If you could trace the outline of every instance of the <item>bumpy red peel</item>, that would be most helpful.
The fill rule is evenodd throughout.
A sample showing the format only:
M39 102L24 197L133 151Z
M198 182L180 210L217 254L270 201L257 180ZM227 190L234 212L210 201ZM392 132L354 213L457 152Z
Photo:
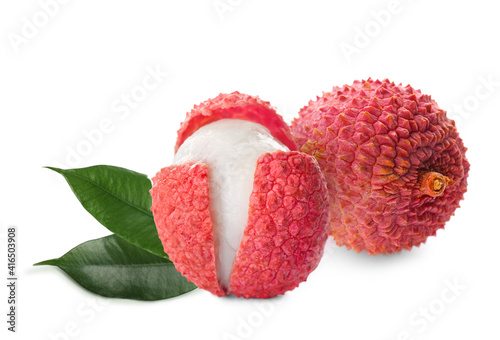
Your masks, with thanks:
M165 250L177 268L188 280L218 296L231 293L238 296L264 298L282 294L297 287L319 264L328 233L328 195L325 181L314 158L303 153L278 151L264 154L258 160L250 202L249 217L231 275L228 292L221 287L216 276L216 249L210 210L208 167L202 163L175 165L163 169L154 177L152 190L153 204L152 209L159 235Z
M325 93L300 111L298 118L292 122L291 128L301 151L314 155L326 175L331 203L331 232L338 244L360 251L365 250L370 254L391 253L418 246L444 226L459 205L467 188L467 178L470 165L465 156L466 150L453 122L431 97L409 86L396 85L388 80L380 81L355 81L352 86L334 87L331 92Z
M153 186L151 190L152 200L152 210L160 239L169 258L175 265L177 270L200 288L207 290L218 296L226 295L218 283L215 264L216 260L214 245L213 228L210 215L209 202L208 169L207 165L200 163L193 164L174 165L163 169L153 178Z
M324 247L328 234L328 206L327 189L320 170L315 160L311 157L302 153L278 151L262 155L258 160L253 189L250 199L249 220L235 262L230 281L230 292L238 296L251 297L269 297L281 294L298 286L317 266L322 256Z
M258 123L268 128L273 136L293 151L298 149L294 139L291 134L288 126L283 119L268 102L261 100L259 97L243 94L236 91L229 94L221 94L200 104L195 106L187 115L185 120L178 131L178 136L175 148L176 152L185 140L201 127L208 124L221 119L241 119Z

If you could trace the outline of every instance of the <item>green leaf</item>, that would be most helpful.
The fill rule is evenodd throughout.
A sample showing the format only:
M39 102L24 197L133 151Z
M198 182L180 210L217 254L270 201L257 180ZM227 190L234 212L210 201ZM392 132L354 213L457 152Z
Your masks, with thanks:
M151 254L133 245L114 235L85 242L74 248L60 258L41 262L34 265L50 265L57 266L68 274L83 287L97 294L108 297L123 298L141 300L159 300L174 297L188 292L197 288L178 272L171 261Z
M50 167L48 168L63 175L83 207L103 225L112 232L129 242L155 255L169 259L165 253L158 235L151 210L152 201L149 191L152 185L147 176L124 168L102 165L83 168L66 170Z

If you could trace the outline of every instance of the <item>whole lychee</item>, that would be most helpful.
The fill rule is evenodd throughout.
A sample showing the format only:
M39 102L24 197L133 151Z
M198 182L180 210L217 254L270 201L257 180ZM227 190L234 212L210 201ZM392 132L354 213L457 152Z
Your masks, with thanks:
M288 126L269 104L257 98L235 92L230 94L222 94L193 108L180 128L173 165L162 169L153 179L152 198L152 209L159 236L166 252L177 268L188 280L218 296L230 294L246 297L266 298L281 294L298 286L317 266L321 258L328 233L328 194L324 177L314 157L297 151Z
M378 81L355 81L352 86L335 87L300 110L299 117L292 122L291 130L301 151L314 155L326 176L330 198L331 233L338 244L357 251L366 250L369 254L392 253L418 246L444 226L459 205L467 188L469 164L465 156L466 150L454 124L432 98L409 86L396 85L388 80Z

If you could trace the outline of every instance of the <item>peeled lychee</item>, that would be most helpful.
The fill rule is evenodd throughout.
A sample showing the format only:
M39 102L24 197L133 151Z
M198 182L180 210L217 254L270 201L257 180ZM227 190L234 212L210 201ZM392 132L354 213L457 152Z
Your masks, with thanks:
M466 150L454 124L432 98L409 86L396 85L388 80L380 81L355 81L352 86L334 87L332 91L325 93L300 111L299 117L292 122L291 128L301 151L314 155L326 176L330 199L331 232L338 245L343 245L358 252L365 250L370 254L391 253L418 246L444 226L459 205L467 188L469 164L465 156Z
M268 298L298 287L317 266L321 258L328 233L328 194L324 177L314 157L297 151L295 143L287 125L269 104L257 98L235 92L230 94L223 94L194 107L179 130L173 165L162 169L154 178L151 193L153 201L152 209L159 236L166 252L177 268L188 280L218 296L233 294L244 297Z

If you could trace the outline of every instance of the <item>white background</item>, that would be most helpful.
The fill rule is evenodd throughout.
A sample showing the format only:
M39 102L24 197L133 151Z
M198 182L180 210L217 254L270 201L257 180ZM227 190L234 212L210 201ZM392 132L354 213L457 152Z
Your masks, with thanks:
M3 1L0 6L0 143L2 160L0 196L1 256L6 256L6 228L12 225L18 226L19 288L18 333L7 332L6 265L1 269L0 320L2 339L76 339L116 338L239 339L499 339L499 280L498 155L500 88L500 23L494 1L373 0L355 1L307 1L221 0L227 11L218 14L213 0L195 1L94 1L70 1L48 9L52 16L43 13L43 1ZM84 290L56 267L31 267L37 261L58 257L83 241L110 234L81 207L61 176L41 167L48 165L76 167L104 164L126 167L151 176L171 162L178 126L192 106L223 92L238 90L270 101L289 122L304 104L332 87L368 77L387 78L430 94L457 122L471 165L468 191L460 209L443 230L418 249L389 256L369 256L345 250L328 241L325 257L306 283L284 296L263 302L233 298L219 298L200 290L167 301L145 302L101 298ZM148 68L167 72L154 89L141 92L140 88ZM101 137L91 140L85 135L99 128L103 121L111 125ZM127 114L122 98L143 95ZM346 45L351 45L351 56L341 51Z

